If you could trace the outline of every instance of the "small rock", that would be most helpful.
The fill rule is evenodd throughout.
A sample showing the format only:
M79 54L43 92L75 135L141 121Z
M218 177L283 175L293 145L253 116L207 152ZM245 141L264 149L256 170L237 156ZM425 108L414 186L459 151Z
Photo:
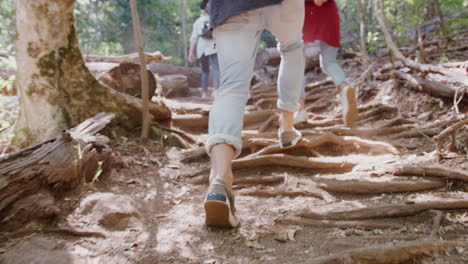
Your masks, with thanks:
M123 230L131 226L133 220L140 217L140 214L136 207L136 203L130 196L124 195L118 195L111 193L95 193L85 198L80 205L79 212L86 217L88 221L98 223L104 227L110 229Z

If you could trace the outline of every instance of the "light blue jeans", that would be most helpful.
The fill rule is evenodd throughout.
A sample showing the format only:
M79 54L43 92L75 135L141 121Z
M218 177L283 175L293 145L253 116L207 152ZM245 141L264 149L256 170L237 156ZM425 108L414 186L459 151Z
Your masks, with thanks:
M203 92L207 92L208 88L210 70L212 76L213 86L215 89L219 88L220 77L218 61L217 55L216 53L207 56L203 55L200 59L201 65L201 84L202 90Z
M303 53L302 29L304 21L304 0L284 0L281 4L273 5L247 12L230 18L213 30L217 50L221 76L221 84L215 95L209 118L209 137L206 144L207 153L210 154L212 146L222 143L229 144L235 148L236 157L240 154L242 147L241 134L243 126L244 108L247 101L250 84L253 73L257 49L262 31L266 28L275 35L278 41L278 48L281 54L281 61L278 79L278 95L277 107L291 112L297 111L300 106L298 102L300 90L303 85L305 61Z
M320 66L323 71L332 79L336 86L338 86L347 79L341 67L338 63L336 58L337 56L338 48L329 45L325 42L321 41L318 41L320 46ZM305 88L303 84L301 91L301 98L305 98Z

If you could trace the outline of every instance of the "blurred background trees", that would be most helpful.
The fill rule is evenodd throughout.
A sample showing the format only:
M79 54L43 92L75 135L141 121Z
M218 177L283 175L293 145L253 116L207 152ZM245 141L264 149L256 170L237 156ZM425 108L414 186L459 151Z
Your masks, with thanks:
M396 43L401 46L413 46L417 44L418 29L428 42L433 37L440 37L456 41L456 35L467 30L468 26L468 0L396 0L394 1L385 1L385 14ZM131 22L130 7L127 0L78 0L75 7L75 16L78 34L83 54L118 55L136 51L134 42ZM184 44L183 46L181 0L137 0L142 24L142 29L147 51L161 50L166 56L173 56L175 64L183 64ZM359 1L347 0L337 0L342 21L342 32L344 48L359 51L360 47L360 16ZM2 0L0 6L0 56L14 55L14 41L15 37L14 22L14 0ZM376 11L373 0L362 0L366 24L366 38L368 51L372 55L380 48L385 47L385 43L374 15ZM199 0L185 0L186 33L190 34L192 24L199 15ZM269 34L264 34L264 46L274 46L274 38Z

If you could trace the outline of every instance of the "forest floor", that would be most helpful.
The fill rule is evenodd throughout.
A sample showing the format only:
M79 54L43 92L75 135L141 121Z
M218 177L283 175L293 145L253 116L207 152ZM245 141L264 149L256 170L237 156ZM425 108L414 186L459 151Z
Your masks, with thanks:
M341 110L339 95L323 73L310 73L308 77L309 88L309 95L322 94L324 98L309 98L306 106L323 105L320 109L310 110L308 123L297 126L304 132L306 144L283 152L273 147L278 123L273 116L267 125L267 117L247 125L243 135L249 147L245 148L241 158L255 161L239 165L234 172L237 214L242 224L238 229L207 228L204 223L203 199L207 188L207 174L205 169L210 167L209 158L200 150L206 137L206 126L193 124L191 128L180 128L195 141L189 150L173 146L165 140L156 140L143 144L134 136L113 138L110 145L114 154L112 170L105 172L98 181L69 192L62 198L60 206L67 212L50 224L33 223L17 232L0 234L0 263L239 263L468 263L468 209L468 182L446 179L447 175L429 166L442 166L464 172L468 170L467 147L467 130L463 127L457 134L457 144L439 160L435 147L434 137L468 112L468 104L460 105L459 115L455 114L452 101L439 99L407 88L394 80L372 81L359 84L360 121L354 130L343 127L339 114ZM206 116L211 100L198 98L198 88L190 96L173 99L172 103L191 107L189 114L197 113ZM258 100L246 108L251 112L273 109L274 104ZM347 76L359 78L355 65L346 65ZM403 166L427 167L422 173L402 170ZM266 81L255 86L257 90L271 88L274 92L274 84ZM307 165L294 166L297 157L308 157L298 163ZM175 118L185 118L180 107ZM268 148L269 152L264 155L255 151Z

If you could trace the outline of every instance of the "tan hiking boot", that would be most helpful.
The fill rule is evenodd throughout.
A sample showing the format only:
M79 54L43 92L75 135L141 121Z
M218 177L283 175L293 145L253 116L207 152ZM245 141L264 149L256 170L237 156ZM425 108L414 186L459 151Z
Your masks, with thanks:
M278 136L279 136L280 146L282 148L290 147L295 145L301 140L302 136L301 132L295 129L291 130L293 131L287 131L283 132L279 131Z
M343 121L345 125L345 126L350 127L354 126L358 119L358 112L357 105L356 92L355 88L346 84L344 85L340 85L341 89L341 97L342 109L343 109L342 113Z

